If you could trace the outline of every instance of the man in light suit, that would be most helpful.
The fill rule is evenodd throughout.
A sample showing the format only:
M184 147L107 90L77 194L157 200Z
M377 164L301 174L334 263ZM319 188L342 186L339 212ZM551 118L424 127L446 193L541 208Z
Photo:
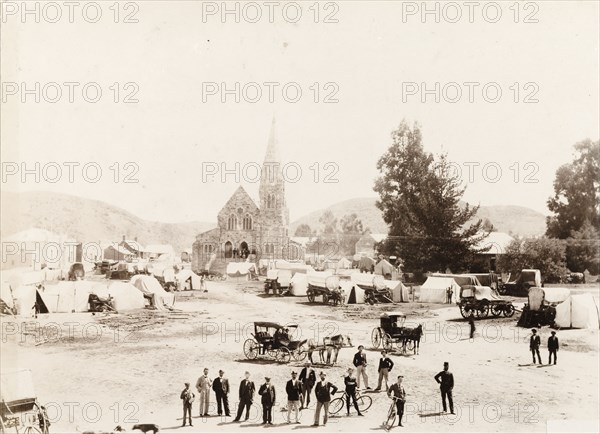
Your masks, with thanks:
M199 398L200 416L209 416L208 412L209 406L210 396L210 392L212 384L212 380L208 376L209 368L205 368L202 376L197 379L196 387L199 393Z

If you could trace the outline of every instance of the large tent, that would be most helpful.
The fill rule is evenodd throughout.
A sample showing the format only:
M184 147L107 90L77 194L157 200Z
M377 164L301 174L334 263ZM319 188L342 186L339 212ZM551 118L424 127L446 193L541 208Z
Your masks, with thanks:
M3 283L2 290L2 300L7 304L10 309L15 308L17 315L25 315L33 312L34 305L37 303L41 313L49 313L49 309L46 303L37 287L33 285L27 285L21 286L15 289L11 289L10 285Z
M400 281L388 280L384 280L383 284L385 284L387 288L391 290L393 302L409 302L409 295L408 288Z
M257 273L255 264L251 262L231 262L227 264L226 273L228 277L237 277L246 276L246 277L254 275Z
M383 259L381 260L375 264L374 270L374 274L385 276L385 275L389 275L391 276L394 270L394 267L387 260Z
M88 312L89 308L88 302L90 294L94 293L94 286L95 282L82 280L77 281L60 281L55 284L45 285L40 293L50 313Z
M143 309L145 306L145 299L142 293L135 286L128 282L115 281L97 282L93 288L93 293L99 297L104 298L112 297L114 307L117 311L121 311L137 309Z
M588 293L583 294L569 295L566 300L556 306L555 327L572 328L599 329L599 308L596 303L594 297Z
M341 284L345 298L344 303L347 304L365 304L364 289L358 285L344 280Z
M166 292L155 277L146 275L136 275L131 278L130 284L131 283L146 296L151 299L154 307L161 310L174 305L175 298L174 294Z
M454 277L440 276L430 276L420 288L419 302L438 303L447 303L447 290L452 289L452 295L451 302L456 302L460 294L460 287Z

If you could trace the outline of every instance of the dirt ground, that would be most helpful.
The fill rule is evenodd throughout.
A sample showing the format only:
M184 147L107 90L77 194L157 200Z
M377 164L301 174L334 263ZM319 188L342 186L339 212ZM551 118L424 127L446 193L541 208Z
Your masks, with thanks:
M301 412L301 425L288 425L279 409L286 404L284 387L291 371L301 369L302 363L279 364L268 358L249 361L243 355L243 342L251 336L253 320L300 324L298 336L307 339L342 333L350 336L355 347L362 343L367 348L369 385L376 388L379 350L372 349L371 334L383 310L398 310L407 313L407 323L422 324L425 332L418 355L394 353L392 358L395 364L391 377L402 373L407 396L404 428L394 428L395 432L537 432L557 429L562 420L575 430L574 421L595 421L590 425L598 430L599 408L599 330L561 330L557 333L561 343L557 365L548 365L546 344L549 328L541 329L543 365L533 365L528 347L529 330L516 328L517 317L476 321L476 338L469 340L468 326L455 306L408 303L391 306L345 306L335 307L309 303L303 297L264 297L260 283L241 281L209 282L209 292L177 293L176 312L139 311L108 315L87 313L40 315L38 319L2 317L2 372L26 368L32 370L36 394L52 420L51 432L111 431L118 424L130 432L134 423L157 423L165 433L228 432L245 433L271 429L275 432L315 431L332 432L384 432L382 426L390 403L385 394L366 391L374 402L362 419L355 415L330 418L326 427L312 428L314 405ZM206 366L212 379L223 369L232 386L230 401L233 414L237 406L237 387L247 369L258 387L268 374L278 393L273 427L261 426L260 400L256 398L249 422L234 423L232 418L220 418L213 407L210 417L199 418L198 397L193 406L194 427L181 428L182 408L179 396L185 381L193 384ZM438 386L432 377L441 370L444 361L448 361L455 378L454 396L456 415L442 415ZM327 372L328 380L343 388L343 375L351 363L355 348L341 349L337 366L315 368ZM598 284L583 287L598 296ZM217 405L212 394L211 406ZM518 306L525 299L516 299Z

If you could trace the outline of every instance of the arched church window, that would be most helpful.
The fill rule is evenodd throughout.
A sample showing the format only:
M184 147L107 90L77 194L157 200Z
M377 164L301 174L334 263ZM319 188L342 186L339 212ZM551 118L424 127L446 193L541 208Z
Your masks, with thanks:
M228 221L228 230L233 230L237 229L237 220L236 216L232 214L229 218Z
M252 218L250 215L246 215L243 220L243 229L246 230L252 230Z

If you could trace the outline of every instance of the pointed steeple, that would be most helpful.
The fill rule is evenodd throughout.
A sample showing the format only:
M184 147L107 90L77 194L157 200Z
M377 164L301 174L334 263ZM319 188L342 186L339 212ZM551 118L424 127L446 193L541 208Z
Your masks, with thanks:
M280 162L278 144L276 136L275 127L276 122L275 121L275 116L273 116L272 121L269 137L268 143L267 150L264 161L267 162Z

